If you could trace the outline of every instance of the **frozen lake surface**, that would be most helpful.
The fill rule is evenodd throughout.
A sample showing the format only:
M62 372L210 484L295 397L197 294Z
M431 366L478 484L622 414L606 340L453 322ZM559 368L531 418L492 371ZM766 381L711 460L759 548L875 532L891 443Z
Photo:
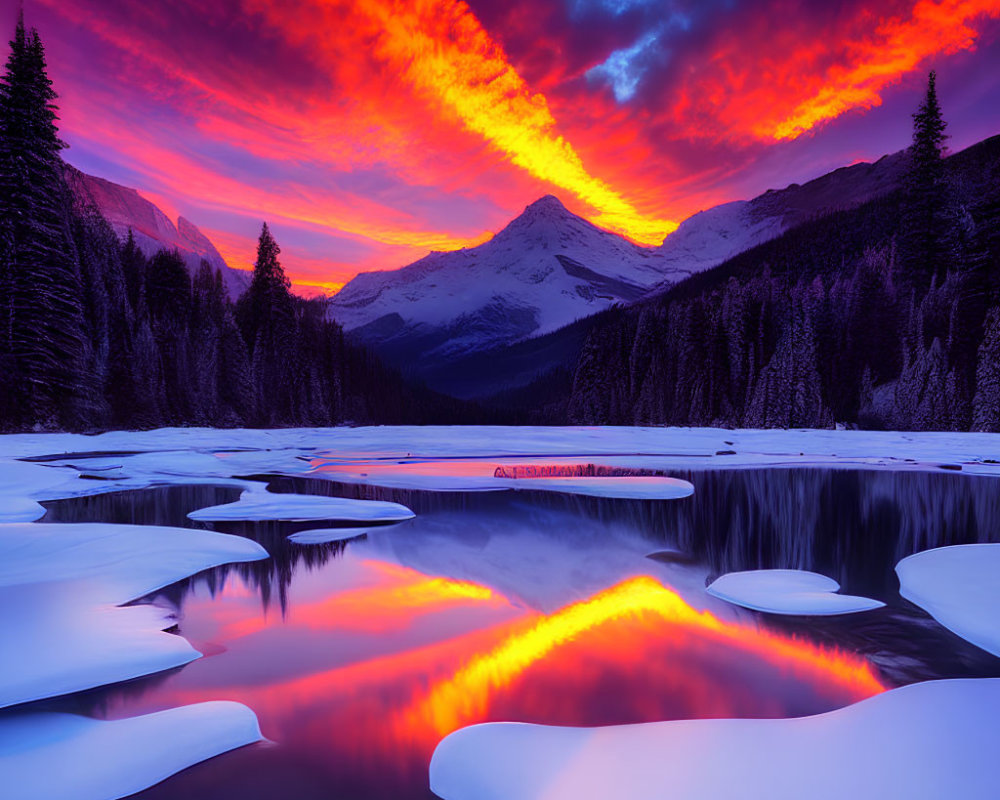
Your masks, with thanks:
M255 712L266 741L237 749L186 769L138 795L145 798L288 797L428 798L430 757L443 737L473 723L503 721L585 726L693 719L801 717L840 709L894 687L935 678L1000 677L1000 659L961 639L901 596L894 568L902 558L929 548L1000 540L1000 495L990 462L959 436L935 443L891 433L863 448L858 439L817 431L812 456L789 452L807 442L799 431L759 444L764 432L650 432L627 429L616 438L590 429L574 433L541 431L534 449L526 428L501 441L479 428L456 440L452 449L425 430L407 442L405 429L332 432L157 432L81 437L10 437L9 456L31 457L33 470L19 484L20 509L40 501L46 523L92 522L201 528L247 537L263 546L271 558L212 568L144 597L177 621L172 629L203 656L178 669L0 712L68 712L111 721L211 701L237 701ZM711 597L705 586L726 573L765 569L809 570L833 579L844 593L877 600L886 606L843 616L763 615ZM416 516L393 524L372 524L378 513L324 516L304 495L399 504ZM283 519L190 519L192 511L235 502L244 493ZM757 442L755 453L727 454L740 438ZM65 482L54 481L43 468L66 471ZM788 452L762 452L784 442Z

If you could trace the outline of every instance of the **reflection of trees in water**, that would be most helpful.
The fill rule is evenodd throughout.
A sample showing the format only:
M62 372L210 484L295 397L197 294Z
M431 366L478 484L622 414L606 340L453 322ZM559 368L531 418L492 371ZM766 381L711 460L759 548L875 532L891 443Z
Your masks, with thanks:
M993 478L930 472L817 469L759 469L674 472L695 484L694 497L663 501L624 500L540 492L428 492L339 483L321 478L273 477L268 488L274 491L394 501L405 504L421 516L443 511L472 511L505 516L514 503L586 516L599 522L630 526L650 539L652 546L676 547L709 565L713 572L782 567L812 569L838 578L846 591L891 596L898 586L892 569L901 557L931 547L982 541L1000 541L1000 496ZM215 486L167 486L47 503L49 521L96 520L211 528L256 539L270 552L272 559L217 568L169 588L178 604L194 582L203 582L214 594L229 575L236 575L259 593L265 607L276 601L285 611L288 587L297 568L317 569L343 552L346 542L301 546L286 541L290 532L325 526L321 523L195 523L185 518L189 510L235 500L240 490Z
M928 472L827 469L742 470L673 472L696 485L692 498L658 502L610 500L565 496L554 502L575 507L592 518L628 522L661 543L694 555L717 573L758 568L808 568L837 578L847 591L893 593L898 589L893 570L900 558L927 548L974 542L1000 541L1000 494L994 478Z
M893 594L898 588L893 570L900 558L927 548L983 541L1000 541L1000 486L994 478L931 472L842 469L758 469L673 472L696 485L691 498L662 501L623 500L541 492L518 492L518 502L584 515L599 522L628 524L660 545L676 547L709 565L713 572L780 567L811 569L836 577L847 591ZM339 484L319 479L281 479L272 489L404 502L419 514L448 509L504 512L513 503L511 492L467 494L434 493Z
M312 571L320 568L343 553L349 542L343 541L305 545L298 545L288 540L288 535L299 530L321 527L315 523L236 523L218 524L217 530L243 536L258 542L267 550L271 557L263 560L228 564L205 571L154 593L168 599L180 608L188 593L199 587L204 587L213 598L221 592L228 580L237 578L258 594L265 612L276 601L284 618L288 609L288 591L294 576L299 570Z
M259 542L272 557L264 560L226 565L208 570L157 591L153 595L165 598L180 608L186 595L196 586L203 584L213 597L222 590L228 578L237 577L259 594L265 610L276 600L283 614L287 611L288 589L295 571L301 567L311 571L321 567L344 551L347 543L343 541L302 546L288 541L287 536L296 531L325 526L320 522L294 523L260 522L208 523L189 520L186 514L196 509L236 501L242 492L238 488L207 485L169 485L47 502L44 522L103 522L125 524L160 525L214 530L243 536Z

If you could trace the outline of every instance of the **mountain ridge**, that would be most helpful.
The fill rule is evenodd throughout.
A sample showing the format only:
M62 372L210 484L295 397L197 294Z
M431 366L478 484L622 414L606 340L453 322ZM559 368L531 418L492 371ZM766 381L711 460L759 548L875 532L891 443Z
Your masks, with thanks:
M161 249L176 249L182 257L190 274L195 275L203 259L214 269L221 272L227 293L235 300L249 284L249 274L229 266L210 240L194 223L182 216L175 223L156 205L142 196L136 189L118 184L104 178L90 175L69 165L65 165L66 181L76 201L82 205L93 207L106 219L120 240L125 241L131 229L137 247L149 258Z
M904 153L896 153L877 160L843 167L805 183L766 192L756 198L725 203L690 216L659 247L644 247L596 226L569 211L556 196L546 195L533 202L484 244L455 251L435 252L399 269L360 273L329 300L329 313L355 339L373 348L385 359L445 391L449 363L467 363L470 357L547 335L571 323L617 305L657 295L683 279L716 266L738 254L777 237L801 222L836 209L853 207L898 185ZM518 382L530 376L521 372Z

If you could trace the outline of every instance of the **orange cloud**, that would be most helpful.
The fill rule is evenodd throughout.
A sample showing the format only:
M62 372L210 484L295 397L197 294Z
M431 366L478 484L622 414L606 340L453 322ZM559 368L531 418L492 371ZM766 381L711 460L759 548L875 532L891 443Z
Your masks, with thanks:
M823 77L823 85L815 94L802 102L784 120L764 120L753 130L761 138L787 139L794 138L821 123L852 109L867 109L881 104L881 92L932 55L945 55L974 48L978 32L969 24L972 19L983 16L1000 17L1000 4L993 0L922 0L915 5L909 18L888 20L877 28L871 38L851 42L849 62L831 67Z
M568 191L597 212L590 217L594 223L619 232L640 243L657 244L678 225L673 221L651 218L640 213L623 195L589 172L572 144L560 132L544 95L533 92L511 64L501 46L485 30L465 3L448 0L418 0L410 4L389 0L368 0L345 9L334 3L322 4L317 16L299 14L296 21L284 21L285 10L266 2L261 10L281 16L287 27L296 26L297 35L309 41L319 36L328 56L341 61L344 51L329 33L345 23L342 15L347 13L347 24L367 42L370 56L382 62L387 71L404 79L422 101L457 119L466 129L482 137L514 164L535 177Z

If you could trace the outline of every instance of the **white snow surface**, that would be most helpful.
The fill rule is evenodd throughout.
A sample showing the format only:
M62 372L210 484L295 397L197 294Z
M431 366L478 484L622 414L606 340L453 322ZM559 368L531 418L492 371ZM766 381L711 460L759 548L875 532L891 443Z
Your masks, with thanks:
M1000 433L919 433L821 430L739 430L704 428L443 426L388 426L260 430L252 429L165 428L151 431L115 431L93 435L60 433L0 435L0 465L15 474L22 469L46 470L46 485L0 485L0 509L14 507L17 503L89 495L166 483L209 483L244 487L259 486L232 476L265 473L325 477L312 471L319 462L338 465L333 479L367 484L446 491L499 488L491 473L495 466L559 461L666 470L817 466L936 471L945 464L969 474L1000 476ZM483 461L483 469L470 474L449 472L448 463L459 459ZM79 472L113 472L120 480L89 480ZM13 460L33 456L51 456L57 459L43 466ZM416 461L438 463L436 473L408 468ZM65 480L51 486L48 474L62 475ZM111 453L97 459L72 454Z
M61 469L32 463L3 459L0 463L0 523L13 522L32 522L44 516L45 510L32 496L73 480L77 477Z
M196 763L232 749L262 740L255 714L243 704L215 700L125 719L108 721L61 713L31 713L0 716L0 793L9 800L109 800L139 792Z
M202 521L284 521L289 522L318 520L345 521L390 522L410 519L415 516L411 510L400 504L390 502L363 500L338 497L247 491L235 502L199 509L188 513L190 519Z
M991 800L997 796L996 753L1000 745L1000 679L931 681L892 690L839 710L811 717L787 719L689 720L594 728L553 727L518 723L491 723L464 728L446 737L436 748L430 766L430 787L443 800L585 800L627 797L631 800L760 800L831 800L881 798Z
M0 524L0 687L0 708L130 679L187 663L201 655L182 637L162 632L176 623L171 610L149 605L125 606L121 605L202 570L225 563L265 558L268 554L255 542L239 537L205 531L162 527L101 524L33 524Z
M949 546L920 552L903 559L896 566L902 596L924 609L940 623L961 637L996 656L1000 656L1000 544L985 543Z
M363 536L375 530L388 529L396 526L379 526L378 528L366 527L310 529L296 532L288 536L289 541L302 545L322 544L326 543L349 540Z
M837 594L839 583L831 578L814 572L790 569L771 569L744 571L725 574L716 579L706 590L709 594L725 601L754 610L771 613L789 615L832 615L859 612L883 607L885 603L865 597Z

